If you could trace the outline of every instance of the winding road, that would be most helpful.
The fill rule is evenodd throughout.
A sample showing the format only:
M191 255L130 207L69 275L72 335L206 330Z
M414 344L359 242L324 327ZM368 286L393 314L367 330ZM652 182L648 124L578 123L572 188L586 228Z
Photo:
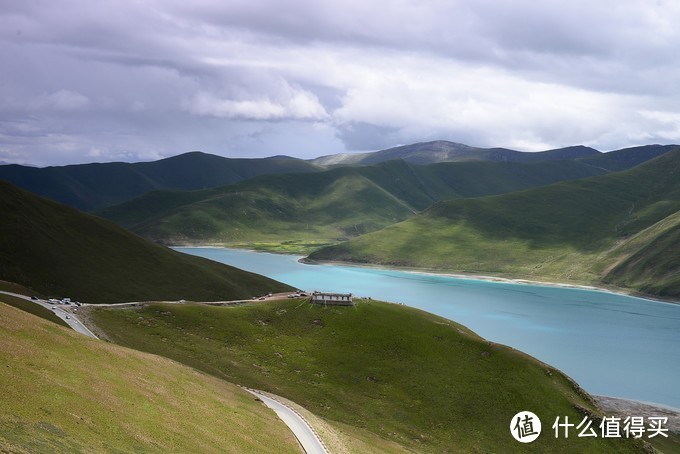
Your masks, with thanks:
M0 293L23 299L42 306L49 310L50 310L58 316L74 330L89 337L97 338L77 317L74 313L67 311L62 307L60 306L41 299L35 300L25 295L4 291L0 291Z
M260 391L242 387L246 391L258 397L265 405L274 410L278 417L288 426L300 443L304 451L308 454L328 454L328 451L313 429L302 416L289 407L272 398L265 395ZM96 335L85 326L77 317L73 312L66 310L60 306L41 299L33 299L25 295L4 291L0 291L0 293L23 299L40 305L52 311L65 322L74 330L89 337L97 339ZM129 303L136 305L140 303ZM64 306L70 308L72 306Z
M295 410L276 400L267 396L260 391L247 388L242 388L259 398L264 404L273 410L278 416L292 431L300 443L307 454L328 454L328 450L312 428L302 416L298 414Z

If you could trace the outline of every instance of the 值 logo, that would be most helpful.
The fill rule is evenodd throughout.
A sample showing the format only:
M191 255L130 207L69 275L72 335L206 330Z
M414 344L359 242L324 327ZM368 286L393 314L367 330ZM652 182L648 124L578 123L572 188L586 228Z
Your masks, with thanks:
M512 419L510 423L510 429L511 433L516 440L522 443L529 443L534 441L541 434L541 422L537 415L528 411L523 411L516 414Z

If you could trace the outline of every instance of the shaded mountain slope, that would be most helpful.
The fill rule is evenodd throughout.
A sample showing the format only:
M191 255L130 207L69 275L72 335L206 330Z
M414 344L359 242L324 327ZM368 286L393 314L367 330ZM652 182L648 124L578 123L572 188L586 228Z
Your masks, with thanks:
M286 285L261 276L210 261L182 254L152 243L128 232L112 223L69 207L36 196L4 182L0 183L0 279L17 283L49 296L67 296L87 302L105 302L172 299L217 300L248 298L254 294L287 289Z
M153 190L166 189L193 190L225 185L248 179L261 174L279 173L314 172L316 167L302 160L286 157L275 157L256 159L233 159L197 152L192 152L156 161L136 163L111 163L74 165L40 168L15 165L0 166L0 179L4 179L31 192L85 211L91 211L126 201Z

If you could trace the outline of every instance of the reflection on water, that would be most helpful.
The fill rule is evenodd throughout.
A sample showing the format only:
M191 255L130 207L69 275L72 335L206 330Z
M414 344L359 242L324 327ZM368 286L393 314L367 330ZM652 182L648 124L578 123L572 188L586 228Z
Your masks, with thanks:
M198 255L271 277L302 289L346 292L409 305L453 320L465 325L487 339L517 348L564 371L592 393L656 402L680 408L680 386L676 385L680 372L680 305L672 304L598 291L475 280L389 270L329 265L305 265L296 261L301 257L216 248L176 248L182 252Z

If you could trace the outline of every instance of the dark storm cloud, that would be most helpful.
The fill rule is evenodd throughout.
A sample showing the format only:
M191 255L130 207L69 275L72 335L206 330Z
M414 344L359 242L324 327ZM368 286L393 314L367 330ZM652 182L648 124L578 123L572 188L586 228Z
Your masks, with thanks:
M583 143L604 149L653 141L680 142L680 69L677 62L679 8L673 1L504 1L492 0L400 1L382 5L363 1L330 2L257 0L131 1L34 0L30 2L0 1L0 160L43 164L118 159L149 159L195 149L238 156L258 156L275 153L312 156L348 150L367 150L439 137L479 145L536 149Z

